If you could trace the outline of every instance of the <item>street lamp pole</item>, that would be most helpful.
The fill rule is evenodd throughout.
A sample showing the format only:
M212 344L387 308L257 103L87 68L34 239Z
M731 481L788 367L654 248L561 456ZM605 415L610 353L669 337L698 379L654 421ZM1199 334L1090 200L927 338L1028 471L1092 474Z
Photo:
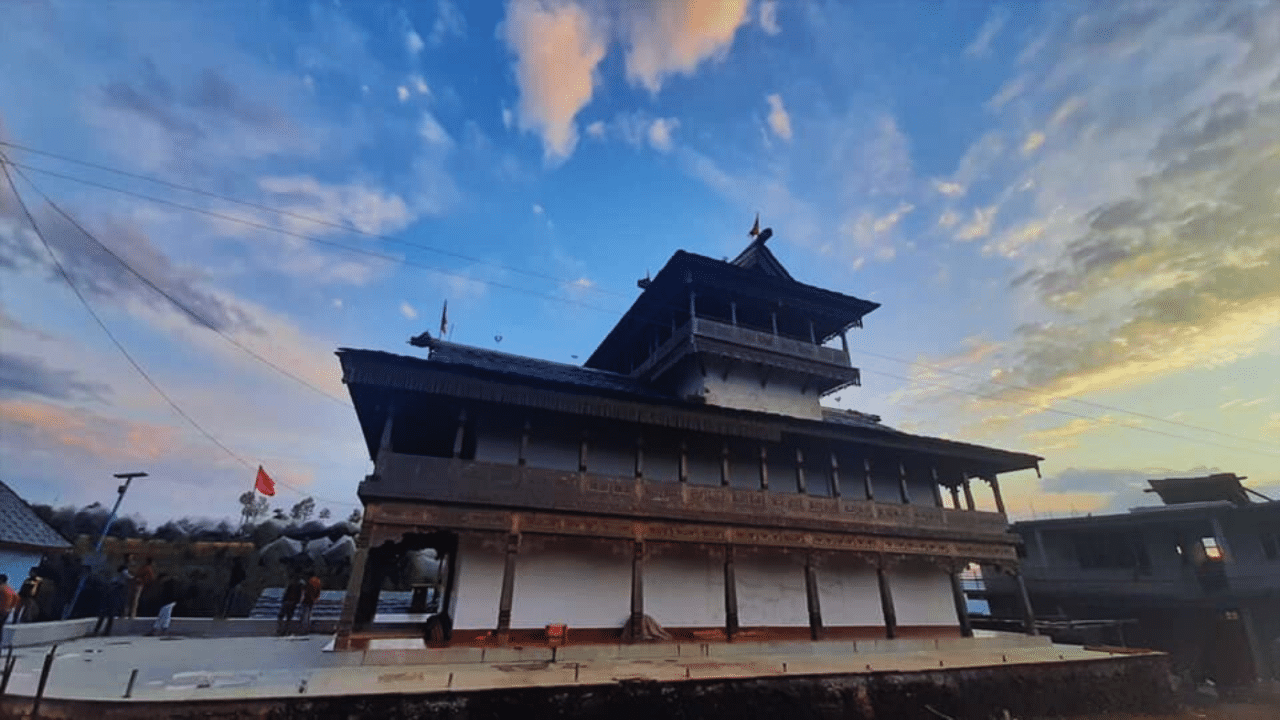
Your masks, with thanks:
M96 544L92 557L96 560L100 558L102 549L109 531L117 517L118 511L132 480L136 478L147 477L148 473L144 472L114 473L115 478L124 480L123 484L117 488L118 496ZM68 619L78 601L88 577L88 572L82 572L76 590L70 602L64 609L62 619Z

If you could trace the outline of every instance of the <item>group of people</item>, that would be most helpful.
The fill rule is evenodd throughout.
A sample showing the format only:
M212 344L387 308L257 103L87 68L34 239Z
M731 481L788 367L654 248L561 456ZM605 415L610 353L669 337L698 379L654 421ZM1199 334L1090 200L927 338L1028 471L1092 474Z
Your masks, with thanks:
M129 569L130 556L126 555L124 563L119 566L99 599L99 613L93 634L110 635L114 621L118 617L136 618L140 599L144 589L155 581L156 577L152 558L148 557L141 566L135 569ZM170 602L162 609L157 621L158 627L160 616L164 616L166 621L162 630L167 630L168 626L167 618L171 618L173 607L177 602Z
M22 582L19 590L15 591L9 584L9 577L5 574L0 574L0 631L12 615L13 623L37 621L39 614L39 604L38 600L42 579L38 573L38 569L33 567L29 572L28 578Z
M300 625L301 634L310 634L312 627L312 615L315 605L321 594L322 582L318 576L312 574L305 582L301 576L294 576L285 588L277 618L277 634L282 636L291 634L294 614L301 605Z

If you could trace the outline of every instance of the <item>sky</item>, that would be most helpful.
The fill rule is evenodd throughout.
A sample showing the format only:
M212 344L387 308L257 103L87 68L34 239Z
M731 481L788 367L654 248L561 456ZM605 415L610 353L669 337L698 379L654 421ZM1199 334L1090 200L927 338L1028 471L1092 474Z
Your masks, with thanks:
M1024 471L1001 479L1011 516L1022 518L1119 511L1150 502L1145 479L1220 471L1249 476L1248 484L1280 498L1280 14L1278 2L927 2L509 0L504 3L242 2L24 0L8 4L0 60L0 140L22 199L76 287L155 388L125 358L68 287L7 182L0 185L0 477L31 502L78 505L115 500L115 472L144 470L121 509L155 523L176 515L233 517L259 463L282 484L273 504L286 508L307 494L339 516L356 506L355 486L371 468L333 353L340 346L418 354L407 338L438 327L445 300L453 341L563 362L582 362L639 292L635 280L657 271L678 248L721 259L742 250L756 212L775 233L769 246L798 280L882 303L849 338L864 384L829 396L828 404L879 414L890 427L1043 455L1043 478Z

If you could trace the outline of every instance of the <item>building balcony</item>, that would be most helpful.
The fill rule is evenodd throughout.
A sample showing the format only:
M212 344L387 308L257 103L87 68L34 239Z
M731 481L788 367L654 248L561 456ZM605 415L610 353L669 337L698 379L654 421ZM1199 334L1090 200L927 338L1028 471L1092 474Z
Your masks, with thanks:
M827 347L810 341L702 318L695 317L674 332L672 336L652 353L632 374L647 380L657 379L671 369L681 360L691 354L703 353L728 359L774 367L813 377L820 381L815 384L825 389L840 384L860 384L859 369L851 367L849 354L841 349Z
M539 511L648 520L681 521L708 524L877 535L996 544L1012 548L1015 539L1008 533L1006 516L992 512L945 509L929 505L886 503L855 499L630 478L396 453L384 451L379 459L376 473L360 485L359 494L363 501L394 500L456 506L497 508L520 511Z

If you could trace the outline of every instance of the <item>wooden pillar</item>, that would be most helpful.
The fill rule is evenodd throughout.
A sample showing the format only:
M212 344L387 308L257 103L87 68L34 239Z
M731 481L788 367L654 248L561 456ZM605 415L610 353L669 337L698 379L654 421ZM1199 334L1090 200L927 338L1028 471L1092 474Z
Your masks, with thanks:
M877 577L885 629L886 638L891 639L895 638L897 625L896 615L890 582L885 564L882 562L877 565Z
M527 463L527 457L529 445L531 425L526 419L523 425L521 436L518 459L518 465L524 467Z
M586 431L583 431L580 442L578 468L579 472L587 472L588 450L588 435Z
M992 490L997 510L1000 514L1005 514L1006 510L1000 489L997 476L993 473L986 478Z
M962 637L973 637L973 631L967 608L967 599L964 593L959 572L955 570L949 574L955 608L960 628Z
M498 644L505 645L509 638L515 572L518 549L520 541L520 535L516 533L510 533L507 538L505 562L500 594L500 600L497 625Z
M941 486L939 482L938 475L936 467L931 467L931 473L933 496L935 501L935 505L940 508L945 507L941 491Z
M736 591L736 577L734 563L734 546L730 544L725 546L724 575L724 592L726 627L726 636L728 640L732 641L739 630L738 607Z
M736 301L730 301L731 319L731 324L736 327L738 324L736 308Z
M960 489L958 484L949 486L949 489L952 501L953 508L957 510L961 508L959 493Z
M975 510L975 504L972 492L970 478L966 473L963 480L963 488L966 505L967 510L971 511Z
M381 459L382 454L392 452L392 444L393 422L395 410L393 406L388 409L388 413L380 440L379 451L379 459Z
M849 354L849 346L847 338L847 331L842 331L840 335L842 347L843 352L847 355Z
M803 449L797 447L795 452L796 466L796 474L797 492L803 494L807 494L807 486L805 473Z
M836 498L841 497L841 493L838 458L836 452L832 451L830 455L831 465L831 477L830 475L832 496Z
M691 323L696 316L696 292L691 290L689 296L689 311Z
M911 499L907 482L907 474L904 462L899 462L899 483L900 497L903 504L911 504Z
M868 459L864 459L864 485L865 499L869 501L874 501L874 488L871 467L871 461Z
M816 334L815 324L813 320L809 320L809 331L811 343L818 346L818 342Z
M805 582L811 637L814 641L822 639L823 631L817 573L812 552L808 552L806 556L804 569L805 573Z
M771 311L772 331L774 336L778 336L777 310Z
M633 642L641 638L644 615L643 582L644 541L636 540L633 545L633 560L631 593L630 616L631 638Z
M679 450L678 475L679 482L684 483L688 482L688 451L687 440L681 439Z
M465 408L460 411L452 451L452 457L457 458L461 457L465 432L465 426L467 418L467 413Z
M353 555L347 591L344 597L336 630L335 649L340 650L350 649L350 637L355 625L358 602L365 584L369 551L368 537L369 529L367 522L361 533L356 536L356 549Z
M767 446L762 442L759 449L760 461L759 469L760 485L760 489L768 491L769 484Z
M722 444L721 453L720 473L721 477L721 485L728 487L731 483L729 446L727 441Z
M644 475L644 440L643 435L637 433L636 441L634 475L637 480L642 480Z
M1024 580L1020 572L1016 571L1013 574L1017 587L1018 595L1025 633L1033 636L1038 634L1035 624L1034 612Z

